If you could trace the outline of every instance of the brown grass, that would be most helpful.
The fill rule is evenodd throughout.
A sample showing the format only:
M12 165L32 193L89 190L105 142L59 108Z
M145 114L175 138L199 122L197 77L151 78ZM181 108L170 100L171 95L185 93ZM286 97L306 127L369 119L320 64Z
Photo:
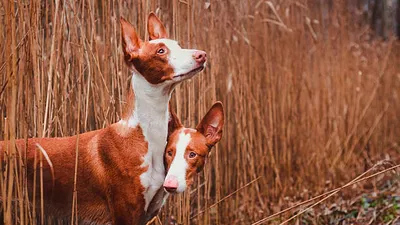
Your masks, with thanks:
M400 136L400 47L398 41L390 40L385 42L373 37L359 15L346 7L346 1L334 1L333 9L325 12L317 0L285 1L221 1L197 0L69 1L26 1L18 0L0 2L0 53L0 140L8 140L7 161L1 162L5 169L1 177L1 195L6 199L17 198L19 203L13 206L10 201L3 201L4 221L10 225L12 216L18 217L20 224L33 223L35 212L27 203L24 161L24 151L15 149L15 138L67 136L104 127L118 120L122 112L129 72L123 63L118 18L123 16L136 25L140 36L145 37L146 16L151 11L156 11L164 22L171 36L187 48L197 48L207 51L209 59L208 68L202 74L178 87L173 98L178 114L186 126L194 127L214 101L221 100L224 104L227 119L221 144L213 150L211 159L191 190L169 199L160 216L162 221L172 215L182 224L249 224L287 207L289 203L286 197L305 200L325 191L344 184L374 165L381 159L398 160ZM45 160L38 149L38 160ZM13 216L12 207L18 208Z

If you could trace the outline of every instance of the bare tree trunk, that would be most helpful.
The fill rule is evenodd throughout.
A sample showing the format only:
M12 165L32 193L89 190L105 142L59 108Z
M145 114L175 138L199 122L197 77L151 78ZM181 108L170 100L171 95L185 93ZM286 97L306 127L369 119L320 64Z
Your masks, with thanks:
M370 0L370 10L372 10L372 22L371 20L373 30L379 35L386 38L394 34L399 36L399 24L400 20L399 15L399 0Z
M396 12L395 19L395 32L397 35L397 37L400 37L400 1L398 0L396 1L397 5L397 10L394 11Z
M400 0L357 0L355 1L347 1L346 5L348 10L355 13L355 15L360 15L359 12L365 16L361 20L370 25L371 25L373 31L378 35L386 39L393 35L400 37ZM332 17L331 11L334 7L333 0L319 0L321 15L321 19L322 27L324 28L328 19ZM324 30L324 35L327 35L325 28Z

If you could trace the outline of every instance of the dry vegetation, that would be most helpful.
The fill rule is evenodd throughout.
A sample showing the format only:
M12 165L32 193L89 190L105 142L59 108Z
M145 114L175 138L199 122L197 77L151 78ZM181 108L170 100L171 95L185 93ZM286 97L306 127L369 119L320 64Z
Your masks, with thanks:
M129 73L123 62L120 38L119 15L137 25L140 36L144 37L147 12L156 11L166 25L171 37L176 39L185 47L192 47L205 50L209 56L208 68L201 75L177 88L173 98L178 114L186 126L193 127L216 99L224 103L227 120L222 141L213 151L211 159L191 190L182 195L171 198L160 216L162 222L172 215L182 224L250 224L301 201L305 200L346 183L384 159L393 164L399 164L400 146L400 46L397 40L382 41L372 36L359 15L346 7L345 1L335 1L331 11L324 11L316 0L285 1L271 1L149 0L115 1L83 0L72 1L8 0L0 2L0 128L0 140L9 140L9 158L2 163L5 168L1 177L3 199L19 198L18 223L27 224L32 221L32 212L27 203L25 173L21 163L24 159L23 149L16 150L13 144L15 138L68 136L107 126L120 118ZM340 195L340 202L355 201L345 205L357 208L357 204L370 206L373 201L361 193L383 193L378 181L392 182L384 188L388 196L400 195L393 175L388 174L352 185ZM327 224L327 220L316 216L316 210L303 215L301 222ZM11 201L2 201L6 217L11 215ZM294 211L273 218L276 223L289 217ZM371 221L376 224L385 219L378 216ZM395 208L393 222L399 214Z

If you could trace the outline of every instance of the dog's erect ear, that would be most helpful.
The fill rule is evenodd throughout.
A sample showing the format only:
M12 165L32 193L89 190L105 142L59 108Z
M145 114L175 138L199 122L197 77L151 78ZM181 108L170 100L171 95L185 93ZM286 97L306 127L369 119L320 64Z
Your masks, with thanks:
M182 124L181 122L177 116L175 112L170 103L169 105L169 109L170 115L168 125L168 136L169 136L176 130L184 126Z
M147 30L148 28L149 38L151 40L164 38L168 38L168 36L166 30L164 26L157 16L152 12L151 12L148 17Z
M130 58L136 54L137 54L141 44L141 40L139 38L133 26L127 21L123 18L121 17L120 19L121 27L122 43L124 54L126 58Z
M222 135L222 130L224 122L224 116L223 107L221 102L216 102L207 113L203 118L201 122L197 125L196 130L201 133L205 136L207 141L207 145L211 148L213 146L221 139Z

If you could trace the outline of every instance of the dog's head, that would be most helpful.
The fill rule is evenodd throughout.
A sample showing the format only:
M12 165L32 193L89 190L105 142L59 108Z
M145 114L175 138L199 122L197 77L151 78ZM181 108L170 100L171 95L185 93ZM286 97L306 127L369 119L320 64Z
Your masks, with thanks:
M122 43L125 61L129 67L137 72L145 78L147 82L153 85L166 84L175 84L189 78L204 69L207 59L206 52L194 49L184 49L180 47L176 41L169 39L166 30L164 26L154 13L149 14L147 27L150 41L142 41L138 36L133 26L123 18L121 18Z
M196 129L187 128L183 127L178 118L172 112L171 116L170 127L174 127L170 132L167 145L165 152L164 159L167 172L166 178L163 187L170 193L180 193L186 190L193 182L194 176L202 170L205 164L210 151L215 144L221 139L224 120L223 105L219 102L215 103L197 126Z

